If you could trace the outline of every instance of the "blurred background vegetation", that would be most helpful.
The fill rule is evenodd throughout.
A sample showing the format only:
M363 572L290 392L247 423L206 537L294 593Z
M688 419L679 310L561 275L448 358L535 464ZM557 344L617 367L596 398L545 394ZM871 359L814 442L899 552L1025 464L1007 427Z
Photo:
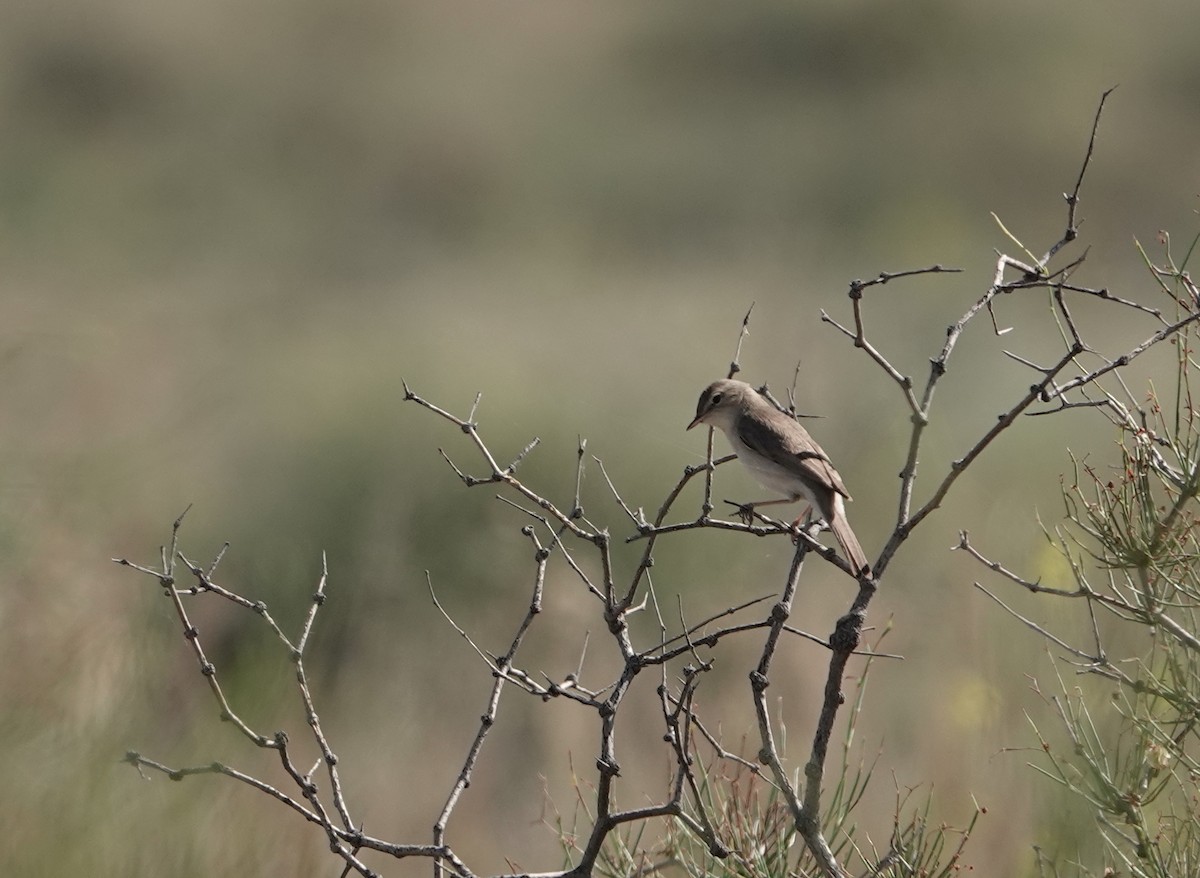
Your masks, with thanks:
M475 465L460 433L401 399L400 381L460 415L481 390L480 427L501 458L542 437L522 475L552 497L569 502L577 435L586 437L631 504L655 508L684 467L702 460L703 437L683 433L701 386L727 369L742 314L756 301L744 377L784 390L800 362L799 401L857 497L850 514L867 547L879 546L893 512L907 418L893 387L817 315L822 307L848 320L848 280L942 261L966 272L878 288L869 299L870 326L901 368L921 377L946 328L988 284L1002 238L988 211L1040 252L1058 236L1100 92L1115 84L1080 211L1089 259L1078 278L1138 298L1152 289L1131 242L1166 228L1191 239L1200 166L1194 5L883 2L582 4L445 0L4 3L0 43L0 255L4 267L0 356L0 743L11 773L0 801L0 859L12 875L333 874L320 835L248 790L218 778L147 782L118 760L131 747L177 766L219 759L271 778L276 764L222 725L154 583L108 562L115 555L152 564L174 518L191 502L182 548L202 560L232 541L219 581L257 599L295 631L327 551L331 580L309 664L356 815L375 836L424 841L476 727L490 678L430 605L423 570L459 623L496 648L519 620L532 572L519 516L482 489L467 493L435 454L442 445L468 470ZM1024 676L1048 667L1040 646L969 587L980 572L948 549L966 527L982 550L1031 575L1054 573L1034 515L1056 522L1066 445L1109 459L1111 435L1082 415L1022 424L962 482L953 499L907 547L872 609L874 624L895 620L887 646L907 659L875 668L859 734L902 786L931 782L942 820L968 819L972 794L990 809L968 851L985 874L1030 874L1033 843L1062 858L1087 857L1089 823L1009 751L1032 741L1021 711L1038 709ZM539 822L573 806L572 765L588 776L597 738L583 712L511 694L449 837L477 870L555 868L558 839ZM681 594L692 619L781 586L788 546L707 533L666 543L655 582L667 607ZM939 394L945 418L931 429L924 465L942 468L1030 379L999 351L1045 354L1049 332L992 337L976 326ZM207 604L198 621L218 669L250 724L303 737L286 663L256 618ZM603 625L569 574L557 568L526 663L558 677L574 668L584 632ZM625 803L637 804L667 773L650 683L622 732ZM731 746L750 731L749 651L721 653L702 703ZM798 758L810 734L824 655L798 642L788 647L795 674L774 686ZM823 636L850 597L838 576L812 570L796 620ZM584 488L589 517L626 528L594 469ZM1002 303L1002 325L1043 318L1042 299ZM595 636L584 679L607 680L612 660ZM886 838L893 793L882 779L870 817ZM745 500L755 489L739 472L718 492ZM388 874L424 874L429 865L383 863ZM1113 337L1140 338L1143 327L1110 326Z

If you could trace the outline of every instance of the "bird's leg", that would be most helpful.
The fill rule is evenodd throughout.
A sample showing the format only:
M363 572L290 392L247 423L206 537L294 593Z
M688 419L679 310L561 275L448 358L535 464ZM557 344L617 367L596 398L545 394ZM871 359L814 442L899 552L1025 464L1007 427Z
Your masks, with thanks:
M811 505L807 505L801 513L792 523L792 528L799 528L801 521L803 521L806 527L810 522L813 509Z

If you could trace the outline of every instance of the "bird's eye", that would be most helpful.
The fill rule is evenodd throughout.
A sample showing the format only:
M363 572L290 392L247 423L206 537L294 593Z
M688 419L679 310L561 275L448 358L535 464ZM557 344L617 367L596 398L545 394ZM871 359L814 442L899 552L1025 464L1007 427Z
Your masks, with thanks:
M723 397L722 393L718 392L711 397L710 404L714 406L718 405L721 401Z

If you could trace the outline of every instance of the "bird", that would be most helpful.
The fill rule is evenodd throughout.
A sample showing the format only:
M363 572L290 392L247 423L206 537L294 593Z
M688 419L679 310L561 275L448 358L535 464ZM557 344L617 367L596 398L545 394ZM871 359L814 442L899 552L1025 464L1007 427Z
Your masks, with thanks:
M869 575L869 563L858 539L845 516L845 502L852 499L840 475L824 451L795 419L782 412L747 382L725 378L710 384L699 396L695 417L688 426L688 431L701 424L718 428L724 433L738 458L760 484L773 491L783 494L783 498L741 505L743 509L751 510L756 506L807 501L825 522L844 552L854 576Z

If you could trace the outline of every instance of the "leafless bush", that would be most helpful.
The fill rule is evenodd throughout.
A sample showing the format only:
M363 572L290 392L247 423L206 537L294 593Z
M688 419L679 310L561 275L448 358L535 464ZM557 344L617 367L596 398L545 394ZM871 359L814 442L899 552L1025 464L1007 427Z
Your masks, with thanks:
M156 568L116 559L155 578L174 607L183 633L222 714L253 745L277 752L282 774L272 783L219 763L176 770L134 751L126 756L133 765L179 778L198 773L221 773L253 787L320 829L346 871L372 876L364 851L397 858L428 857L436 876L477 874L454 849L453 813L485 752L501 700L512 690L544 700L566 700L593 716L597 731L594 773L579 791L588 807L572 821L557 818L568 865L541 875L640 874L673 868L697 875L946 875L957 867L978 810L958 832L930 824L924 802L897 793L896 816L881 849L849 817L868 792L871 769L831 755L836 722L846 700L847 666L856 655L866 665L886 653L862 645L866 615L896 553L994 441L1029 415L1049 416L1086 406L1105 414L1131 437L1131 470L1157 477L1170 497L1193 499L1197 482L1190 431L1173 445L1148 426L1150 411L1106 389L1134 359L1162 343L1177 341L1182 352L1189 328L1199 319L1194 288L1174 292L1172 313L1072 280L1085 255L1063 261L1078 235L1077 212L1103 106L1102 100L1073 190L1066 195L1067 221L1061 237L1036 255L1006 230L1017 255L997 254L993 281L949 327L923 379L907 375L894 365L884 339L868 333L865 320L872 294L885 284L928 280L957 271L940 265L881 274L849 285L851 319L840 322L823 311L821 319L867 355L898 394L911 422L891 531L869 572L854 574L836 552L819 541L819 523L799 528L752 511L745 521L720 516L712 499L715 474L734 457L715 455L710 430L706 462L686 469L652 514L628 498L579 442L574 498L554 500L518 477L519 467L539 443L535 438L511 462L498 460L475 419L476 407L459 416L404 385L403 399L450 423L462 434L474 463L460 465L461 453L440 452L466 488L487 486L527 522L522 532L533 553L528 606L500 655L487 651L443 609L444 616L494 679L474 740L454 775L428 841L401 843L367 835L354 817L353 796L341 782L335 749L324 733L305 669L306 645L327 591L323 572L299 635L292 639L263 606L214 580L223 551L206 567L191 560L180 550L178 519ZM1031 383L957 459L922 465L923 438L935 415L935 390L955 366L958 343L968 325L987 314L995 333L1004 334L996 315L1004 296L1046 295L1063 345L1045 365L1011 352L1007 355L1030 369ZM298 691L320 759L313 766L296 765L288 733L256 731L230 705L187 612L196 598L221 598L260 616L295 662ZM788 571L765 614L755 598L698 620L676 619L658 603L653 576L656 546L682 532L716 529L796 543ZM552 563L569 568L607 633L604 646L620 659L616 680L592 680L581 659L575 671L553 679L522 663L522 647L541 610L547 570ZM616 805L622 763L614 729L635 680L654 674L665 749L674 765L672 778L653 803L630 809ZM804 765L790 765L777 740L778 724L766 697L783 637L810 637L828 651L825 681ZM759 659L749 676L757 738L752 760L728 749L696 703L696 693L728 640L757 637ZM797 589L812 555L839 568L857 584L851 600L828 638L812 638L790 624ZM1195 626L1168 613L1175 592L1147 604L1134 584L1104 596L1080 579L1077 593L1089 606L1137 616L1193 651ZM1105 353L1086 338L1074 314L1081 301L1146 320L1153 327L1118 351ZM609 525L585 515L578 490L585 470L598 466L623 516L628 536L613 536ZM1135 678L1108 661L1097 637L1095 650L1072 650L1094 672L1114 676L1144 695L1147 678L1162 679L1165 669L1149 661ZM1069 492L1078 525L1099 539L1109 488L1100 488L1097 502ZM1174 728L1182 722L1191 733L1197 711L1145 738L1178 759ZM628 624L633 614L655 613L657 636L640 643ZM614 560L614 539L641 545L640 560L627 571ZM700 508L682 510L685 487L702 483ZM1165 523L1152 546L1177 552L1178 541ZM1113 536L1097 556L1106 559L1126 546ZM748 314L728 374L737 374ZM1161 586L1148 562L1130 568ZM851 726L857 722L857 700L848 711ZM779 408L795 414L795 397ZM181 563L190 585L176 580ZM964 533L961 547L975 554Z

